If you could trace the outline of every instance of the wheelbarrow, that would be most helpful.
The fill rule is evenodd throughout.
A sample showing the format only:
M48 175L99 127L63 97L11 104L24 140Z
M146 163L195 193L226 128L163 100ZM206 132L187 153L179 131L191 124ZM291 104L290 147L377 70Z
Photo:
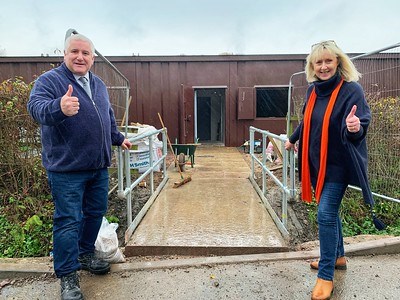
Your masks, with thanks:
M196 148L201 144L197 143L195 144L172 144L172 147L177 158L177 160L180 168L183 172L184 166L189 159L192 169L194 165L194 160Z

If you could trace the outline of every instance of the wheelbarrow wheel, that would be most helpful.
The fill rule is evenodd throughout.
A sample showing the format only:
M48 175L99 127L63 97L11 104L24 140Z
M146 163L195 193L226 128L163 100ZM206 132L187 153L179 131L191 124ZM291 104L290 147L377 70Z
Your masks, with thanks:
M178 164L181 171L182 172L186 171L185 170L185 155L184 153L180 153L178 157Z

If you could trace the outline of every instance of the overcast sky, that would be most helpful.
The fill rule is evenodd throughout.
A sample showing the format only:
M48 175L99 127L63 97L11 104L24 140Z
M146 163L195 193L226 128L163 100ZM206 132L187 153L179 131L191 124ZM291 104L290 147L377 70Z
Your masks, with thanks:
M334 40L346 53L363 53L383 48L400 42L400 0L370 0L215 0L77 0L59 1L55 0L1 0L0 13L0 56L22 56L59 55L63 50L63 43L67 29L72 28L92 39L97 50L104 56L124 55L217 55L222 53L245 54L304 54L309 52L311 45L322 40Z

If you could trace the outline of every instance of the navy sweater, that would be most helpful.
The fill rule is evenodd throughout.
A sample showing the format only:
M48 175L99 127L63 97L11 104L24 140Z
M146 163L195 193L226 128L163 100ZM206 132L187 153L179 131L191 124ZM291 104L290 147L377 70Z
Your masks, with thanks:
M106 87L99 77L90 72L90 84L93 102L81 86L75 79L71 71L64 64L43 74L37 79L31 92L28 104L28 110L32 117L41 125L42 147L42 159L44 167L49 171L62 172L93 170L108 167L111 161L111 145L121 145L125 137L117 129L114 115ZM72 96L78 97L80 106L78 114L70 117L63 114L60 105L61 98L67 93L69 83L73 86Z
M345 81L340 90L330 118L328 148L325 182L335 182L355 185L363 188L364 194L364 199L368 204L372 201L366 175L367 169L367 155L366 134L371 119L371 115L369 107L366 101L362 87L358 83ZM323 118L332 92L339 83L341 79L338 73L327 81L316 81L308 88L306 96L307 100L303 109L303 114L311 92L314 87L317 95L315 106L312 114L311 121L309 153L309 160L311 181L315 190L319 169L321 137ZM361 125L360 131L356 133L351 133L347 130L346 123L346 119L353 105L357 105L356 116L360 119ZM289 139L292 144L300 139L299 152L299 174L301 174L301 154L303 127L303 122L301 122Z

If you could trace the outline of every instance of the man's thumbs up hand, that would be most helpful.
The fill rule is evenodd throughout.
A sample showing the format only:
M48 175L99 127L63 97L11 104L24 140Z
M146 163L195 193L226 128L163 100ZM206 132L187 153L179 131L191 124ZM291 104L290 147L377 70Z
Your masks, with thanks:
M355 133L359 131L360 129L360 122L359 118L355 115L357 108L356 104L355 106L354 104L351 110L346 119L346 123L347 129L349 132Z
M70 84L66 93L61 99L60 103L62 112L67 116L72 116L77 114L79 110L79 101L77 97L73 97L72 95L73 91L73 88L71 84Z

